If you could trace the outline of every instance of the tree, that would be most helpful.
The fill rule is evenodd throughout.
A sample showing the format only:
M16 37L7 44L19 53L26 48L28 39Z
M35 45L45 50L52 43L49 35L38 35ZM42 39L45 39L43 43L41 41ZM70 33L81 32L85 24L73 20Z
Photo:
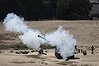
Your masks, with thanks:
M53 17L53 11L54 13L53 7L50 1L44 1L44 5L43 16L44 19L52 19Z
M53 16L55 19L56 13L56 5L58 0L50 0L51 3L53 7Z
M69 13L68 9L69 11L69 6L70 0L58 0L56 10L56 17L59 19L66 19L67 17L66 18L67 14L69 14L68 11Z
M18 5L15 0L0 0L0 19L3 20L6 16L7 14L12 12L17 14L18 16L20 14L20 10L18 6Z
M55 18L56 14L56 10L55 12L57 0L42 0L44 4L44 15L43 16L47 18L45 19L53 18L51 19Z
M53 19L53 17L59 19L85 19L87 18L92 6L91 5L89 0L0 0L0 19L3 19L6 15L8 13L12 12L18 15L24 16L23 17L27 20L33 20L48 19Z
M22 13L26 20L37 20L42 19L43 13L43 9L44 9L42 0L18 0L17 3L18 3L20 8L21 8Z
M56 11L56 15L57 13L56 17L59 19L86 19L87 18L89 13L90 13L91 7L92 7L90 1L88 0L58 0Z

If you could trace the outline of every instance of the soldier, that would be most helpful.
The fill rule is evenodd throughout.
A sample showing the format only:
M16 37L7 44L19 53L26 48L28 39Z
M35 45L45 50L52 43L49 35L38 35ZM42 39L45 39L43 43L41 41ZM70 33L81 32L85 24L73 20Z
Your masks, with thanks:
M94 54L94 51L95 49L93 45L91 47L91 54Z
M38 52L40 55L43 54L43 49L41 48Z
M46 55L48 54L44 53L43 48L39 48L41 49L38 51L38 57L43 54Z
M57 58L58 59L63 59L63 58L60 54L58 49L57 48L56 46L55 48L55 55Z

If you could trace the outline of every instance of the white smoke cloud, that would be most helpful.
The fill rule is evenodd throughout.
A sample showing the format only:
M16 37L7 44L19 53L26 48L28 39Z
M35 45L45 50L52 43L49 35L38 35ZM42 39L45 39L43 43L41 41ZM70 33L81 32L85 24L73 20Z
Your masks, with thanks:
M48 42L48 44L53 45L51 46L56 46L56 47L63 58L65 59L70 56L74 55L75 46L76 44L76 40L72 37L74 36L70 34L69 31L64 30L62 26L58 26L60 27L54 32L52 32L50 33L45 35L45 37Z
M62 26L58 26L60 27L54 32L49 33L45 34L44 39L38 37L38 35L42 36L41 32L37 30L32 29L27 26L25 20L24 22L24 18L20 18L20 17L13 13L9 13L6 18L5 18L3 23L6 31L15 32L17 32L23 34L19 36L19 38L27 47L32 48L38 50L40 47L40 45L45 43L45 41L48 45L49 44L53 46L57 46L56 47L58 50L61 56L65 59L68 57L73 55L74 53L75 46L76 44L76 40L72 37L74 36L70 34L68 30L67 32L65 29L64 30ZM45 39L47 40L44 40Z
M23 33L27 31L28 31L29 28L28 27L26 24L26 21L25 23L24 18L20 18L20 17L13 13L9 13L6 18L5 18L3 23L6 31L15 32Z
M19 38L27 47L32 48L36 50L41 47L39 46L44 43L44 40L40 38L38 38L38 35L41 35L42 36L40 32L38 30L34 30L30 28L27 26L25 20L24 22L24 18L20 18L20 17L13 13L9 13L6 18L5 18L3 23L6 31L15 32L17 32L23 34L19 36Z
M41 41L45 41L42 39L38 37L38 35L41 35L39 31L28 30L28 32L26 32L24 34L19 36L19 37L26 46L28 46L29 48L33 48L33 49L39 49L41 44L43 43ZM42 40L40 41L40 40Z

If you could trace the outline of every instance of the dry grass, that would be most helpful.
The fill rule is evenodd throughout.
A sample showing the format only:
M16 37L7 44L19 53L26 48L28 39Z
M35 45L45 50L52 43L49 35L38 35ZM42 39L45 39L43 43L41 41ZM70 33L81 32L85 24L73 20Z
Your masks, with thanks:
M22 43L17 43L19 44L9 44L11 45L4 44L0 44L0 49L4 49L7 50L11 49L18 50L24 50L28 49L28 47Z
M73 61L62 61L64 62L60 62L56 64L65 65L75 65L72 63L77 63Z
M58 27L60 25L64 27L64 29L69 30L71 34L75 35L74 36L77 40L77 44L80 45L85 45L86 46L87 45L88 46L93 44L97 46L99 42L98 39L99 41L99 35L98 37L99 33L99 26L98 28L99 24L99 21L37 21L39 22L35 21L31 21L27 24L34 29L38 29L39 30L43 33L46 32L50 32L55 31Z
M87 50L88 52L86 56L82 56L84 55L80 53L75 56L81 58L79 59L75 59L74 62L68 61L70 62L61 62L65 60L57 60L55 56L54 55L54 51L56 51L51 49L46 53L48 53L47 56L41 56L41 58L35 58L38 56L35 54L33 55L34 52L25 56L26 55L16 54L14 55L12 50L11 53L13 54L9 55L11 54L5 54L1 53L4 51L1 51L0 58L0 64L3 66L8 66L13 65L11 66L16 66L16 64L21 64L21 66L35 66L35 65L37 62L38 66L40 66L40 65L44 66L44 65L52 66L61 66L59 65L64 66L68 65L71 66L79 66L78 64L80 63L80 66L95 66L99 66L99 57L98 59L99 53L99 21L86 21L88 20L84 21L85 20L78 21L80 20L76 21L68 21L55 20L51 21L27 21L29 22L28 25L29 26L34 29L36 29L42 32L43 34L47 32L51 32L55 31L58 27L60 25L64 27L64 29L69 30L72 35L73 33L74 38L76 38L77 42L78 48ZM0 23L0 48L3 49L13 49L11 48L16 49L29 49L25 47L27 46L22 46L25 44L21 44L23 43L19 40L19 37L18 39L19 34L16 34L4 31L4 27L2 23ZM90 54L90 48L93 44L96 49L97 53L96 53L93 55ZM44 46L46 49L46 47L48 48L51 46ZM53 60L56 60L56 62L53 62ZM31 61L28 59L32 59ZM8 62L11 61L10 63ZM52 46L51 48L53 48ZM46 61L45 59L46 57ZM43 65L42 65L42 64L45 64ZM52 64L50 65L48 64ZM45 61L42 61L43 60ZM4 63L5 62L7 63ZM32 63L34 64L31 64ZM31 65L28 65L29 64Z
M99 21L94 21L88 20L90 21L86 20L85 21L83 20L79 21L81 20L75 21L65 21L57 20L59 21L55 20L51 20L53 21L28 21L27 25L28 23L28 26L32 27L31 28L41 31L44 35L44 33L49 32L55 31L58 27L60 25L64 27L64 29L69 30L71 34L75 35L74 36L77 40L77 44L80 45L87 45L87 46L95 44L93 45L97 46L99 42L99 35L98 37L99 33ZM2 41L3 39L7 40L5 39L9 40L13 39L13 41L16 40L14 41L19 41L17 35L18 37L18 34L8 33L4 31L4 28L1 22L0 24L0 35L1 33L0 37ZM6 39L5 37L6 35ZM1 36L2 35L4 36Z
M37 63L34 61L27 61L29 62L25 61L13 61L9 63L21 64L26 63L24 64L29 63Z
M81 64L81 66L93 66L90 64Z

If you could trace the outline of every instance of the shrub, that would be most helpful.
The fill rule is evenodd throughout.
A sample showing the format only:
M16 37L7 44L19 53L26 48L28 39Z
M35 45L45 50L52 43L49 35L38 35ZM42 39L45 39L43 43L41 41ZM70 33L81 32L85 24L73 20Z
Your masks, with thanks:
M81 53L83 53L83 55L87 55L87 51L85 50Z

